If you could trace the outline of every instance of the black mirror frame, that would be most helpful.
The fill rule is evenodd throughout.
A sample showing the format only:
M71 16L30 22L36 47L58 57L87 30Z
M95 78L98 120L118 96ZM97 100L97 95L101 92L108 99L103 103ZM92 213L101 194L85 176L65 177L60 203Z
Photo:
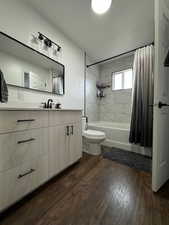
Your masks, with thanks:
M27 48L31 50L37 54L42 56L47 59L52 61L53 62L62 66L63 68L63 94L59 95L60 94L56 94L51 91L52 92L48 91L38 90L36 89L23 87L21 86L11 84L7 84L8 86L15 87L19 88L24 89L40 92L46 93L54 95L62 96L65 95L65 66L59 62L53 59L42 53L31 47L16 39L1 31L0 30L0 34L14 41Z

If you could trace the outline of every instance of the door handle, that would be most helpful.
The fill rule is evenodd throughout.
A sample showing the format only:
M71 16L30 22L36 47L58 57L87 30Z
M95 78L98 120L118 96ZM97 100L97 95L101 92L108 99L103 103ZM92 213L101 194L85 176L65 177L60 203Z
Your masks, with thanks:
M74 133L74 126L72 124L71 129L71 135L75 134Z
M169 105L169 104L163 103L160 101L158 101L160 102L153 105L149 105L149 107L159 106L157 107L161 109L163 107L168 107Z
M34 170L36 169L30 169L29 171L23 174L19 174L18 177L18 179L20 179L36 171Z
M163 103L160 101L158 104L158 108L162 109L160 108L165 107L169 106L169 104Z
M16 143L19 144L35 141L37 139L34 138L30 138L30 139L19 141Z
M34 119L26 119L22 120L17 120L17 123L21 123L24 122L22 123L27 122L34 122L36 120Z
M70 135L69 130L69 126L66 126L66 135L69 136Z

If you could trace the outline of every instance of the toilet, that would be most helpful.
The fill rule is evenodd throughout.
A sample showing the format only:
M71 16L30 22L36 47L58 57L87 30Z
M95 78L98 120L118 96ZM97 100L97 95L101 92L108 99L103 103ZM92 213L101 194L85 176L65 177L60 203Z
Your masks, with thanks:
M82 120L82 128L83 144L83 151L89 154L94 155L100 155L101 153L101 143L105 140L106 136L104 132L93 130L86 130L86 125L87 125L86 121L86 117L83 117Z

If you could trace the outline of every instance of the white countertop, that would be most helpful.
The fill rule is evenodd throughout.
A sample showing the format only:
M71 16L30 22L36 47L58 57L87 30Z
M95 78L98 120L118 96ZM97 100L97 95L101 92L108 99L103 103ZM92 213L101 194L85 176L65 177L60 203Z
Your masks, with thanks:
M65 109L67 108L57 109L53 108L53 109L42 108L34 107L36 108L30 107L23 107L25 108L18 107L14 108L16 107L2 107L1 109L0 107L0 111L82 111L82 109L77 109L69 108Z

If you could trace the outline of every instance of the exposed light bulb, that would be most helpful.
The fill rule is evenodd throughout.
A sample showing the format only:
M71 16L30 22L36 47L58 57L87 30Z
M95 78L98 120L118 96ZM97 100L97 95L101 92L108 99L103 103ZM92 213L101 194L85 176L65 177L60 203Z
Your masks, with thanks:
M91 0L91 6L94 12L98 14L103 14L108 11L111 5L112 1L113 0Z

